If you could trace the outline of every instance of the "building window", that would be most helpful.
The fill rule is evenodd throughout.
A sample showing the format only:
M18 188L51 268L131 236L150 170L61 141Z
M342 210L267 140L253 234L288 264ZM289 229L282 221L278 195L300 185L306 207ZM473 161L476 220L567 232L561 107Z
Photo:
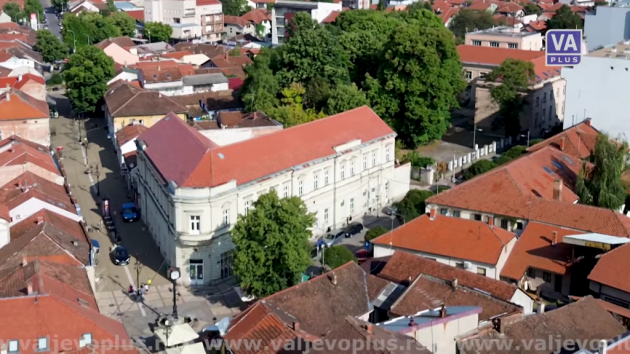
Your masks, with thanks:
M324 211L324 226L328 225L329 216L327 207Z
M350 176L354 176L354 163L355 165L354 161L351 161L350 164Z
M345 165L342 165L341 168L341 173L340 171L341 179L343 179L345 178Z
M544 92L543 95L542 102L545 103L546 103L547 97L547 92Z
M351 198L350 201L350 213L353 214L354 214L354 198Z
M387 197L389 196L389 182L386 182L384 187L385 191L386 198Z
M318 189L318 174L314 174L314 189Z
M368 158L367 154L365 155L363 155L363 168L365 171L368 167Z
M288 197L289 193L289 187L290 186L286 185L283 188L283 197L286 198Z
M482 215L480 214L474 214L473 216L474 220L479 221L483 220L482 219Z
M501 219L500 223L500 227L507 230L509 226L508 223L509 223L508 220L504 219Z
M481 78L485 78L487 74L486 72L481 72L479 76Z
M472 78L472 72L470 71L466 71L465 73L465 77L467 80L471 80Z
M456 268L464 269L464 264L463 262L460 262L456 263Z
M482 267L477 267L477 274L481 275L486 276L486 269Z
M19 341L17 340L10 340L8 346L8 352L11 353L15 353L19 352Z
M461 212L459 210L455 210L454 212L453 210L453 216L455 217L459 217L457 218L461 217Z
M191 215L190 218L190 232L193 233L199 233L200 231L200 216L198 215Z
M232 272L232 263L233 255L232 251L228 251L221 254L220 262L221 272L221 279L225 279L231 277L233 273Z
M535 102L535 106L538 106L540 102L540 97L536 97Z
M385 152L386 158L386 162L389 162L390 160L390 148L386 148Z
M475 46L481 46L481 41L477 40L472 40L472 45Z
M42 338L38 338L38 351L44 351L49 350L48 342L48 338L46 337L40 337Z
M523 228L523 223L521 222L517 222L516 225L516 229L518 230L522 230Z
M553 111L553 106L550 106L549 109L549 115L548 117L550 121L552 119Z
M330 171L326 170L324 172L324 185L328 185L329 183L329 172Z
M298 195L303 195L303 181L299 181L298 184Z
M537 111L535 114L535 126L539 127L540 126L539 119L539 114Z
M542 118L543 123L546 117L546 108L543 108L542 117Z
M223 210L222 221L222 225L225 226L229 225L230 220L229 215L229 209L225 209Z
M440 214L443 215L447 215L448 213L448 209L444 208L441 208L440 210Z
M562 109L561 111L563 115L565 111L565 104L563 101L562 105ZM0 140L1 138L1 133L0 135Z
M374 152L372 154L372 166L376 166L377 160L377 154L378 153Z
M551 282L551 273L547 272L543 272L543 280L546 282Z
M490 43L490 47L497 48L499 48L499 42L491 41Z
M535 272L533 268L528 268L527 271L527 277L532 278L536 277L535 276Z
M508 43L508 48L511 49L518 49L518 44L516 43Z
M92 334L90 333L86 333L85 335L84 333L79 343L80 347L84 347L92 344Z
M251 202L252 201L248 200L246 201L245 202L244 215L247 216L248 214L248 212L251 206Z

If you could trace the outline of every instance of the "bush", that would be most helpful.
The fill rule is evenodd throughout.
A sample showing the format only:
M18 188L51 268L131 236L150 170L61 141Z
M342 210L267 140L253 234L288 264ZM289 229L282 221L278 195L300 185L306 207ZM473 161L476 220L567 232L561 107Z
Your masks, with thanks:
M502 165L509 162L513 160L513 159L507 156L503 155L494 160L494 163L498 165Z
M522 155L526 152L527 147L522 145L518 145L513 147L503 154L501 155L508 157L512 159L516 159Z
M449 186L442 185L438 185L436 188L436 194L446 191L452 188Z
M59 73L53 73L51 77L47 82L48 85L59 85L63 84L63 78L61 74Z
M469 180L476 176L487 172L499 166L493 162L489 160L479 160L474 163L468 168L464 172L464 179Z
M333 269L352 261L356 262L357 260L353 253L344 246L333 246L325 248L324 253L324 261L326 265Z
M411 163L412 167L417 168L424 168L431 165L435 164L435 160L430 157L420 156L417 151L411 151L403 156L401 160L402 163L407 163L407 162Z
M425 213L425 200L434 195L432 191L412 189L406 195L396 206L397 208L397 212L399 218L402 216L404 219L401 221L407 222Z
M530 141L530 146L536 145L537 144L545 140L543 139L534 139Z
M376 226L378 227L373 228L366 232L364 239L367 243L374 239L388 232L388 230L380 226Z

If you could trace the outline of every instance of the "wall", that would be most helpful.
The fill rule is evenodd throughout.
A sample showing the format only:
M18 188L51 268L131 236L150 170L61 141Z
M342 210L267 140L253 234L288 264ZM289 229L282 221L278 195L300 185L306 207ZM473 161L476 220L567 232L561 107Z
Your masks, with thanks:
M47 94L45 85L42 84L33 80L29 80L20 90L36 99L43 101L46 101Z
M143 88L147 90L159 92L166 96L177 96L184 95L193 94L193 86L184 86L182 80L179 81L170 82L150 83L144 83Z
M311 16L316 22L320 23L328 16L334 11L342 11L342 2L333 3L317 2L317 9L311 11Z
M460 214L459 218L474 220L476 215L478 216L477 220L481 220L487 222L489 217L493 217L493 222L496 227L501 227L503 220L500 215L496 215L475 211L459 209L446 206L441 206L437 204L427 204L424 212L429 213L430 209L436 208L441 215L443 210L450 216L457 212ZM516 219L514 220L505 219L506 230L513 232L520 236L528 221Z
M70 219L78 222L82 221L82 218L76 214L68 211L56 206L40 200L36 198L31 198L31 199L10 210L10 215L13 221L10 225L14 225L24 219L25 219L43 209L45 209L66 217ZM71 206L70 201L68 200L68 205Z
M395 166L391 183L392 189L391 198L390 202L400 201L406 195L409 190L409 186L408 182L411 174L411 164L407 163L399 166Z
M64 185L64 177L57 174L39 166L29 162L24 164L19 165L15 165L5 166L0 167L0 185L3 185L18 177L26 172L30 172L42 178L60 185Z
M135 122L136 123L142 124L149 128L162 119L163 119L166 114L149 116L125 117L115 117L113 126L114 128L114 133L120 130L126 126ZM183 121L187 120L185 114L177 114ZM140 123L138 122L143 121Z
M562 280L560 292L556 292L555 288L556 284L556 273L550 272L543 270L530 267L530 271L528 274L528 278L532 279L536 279L542 282L541 289L541 293L546 297L550 298L554 298L562 300L568 300L569 292L570 294L571 276L569 275L561 275ZM544 273L547 273L551 280L549 281L545 281Z
M43 75L38 71L34 68L26 66L21 66L16 68L7 76L12 77L19 77L20 75L29 74L29 73L39 77L43 77Z
M3 219L0 219L0 248L4 247L6 245L10 242L10 226L8 221Z
M49 118L36 118L38 119L0 120L0 135L3 139L13 135L17 135L24 139L29 140L44 146L50 146L50 141Z
M586 42L588 51L592 51L599 47L603 47L617 43L626 40L630 39L630 7L624 7L598 6L596 11L586 13L585 17L584 34L587 40Z
M223 146L250 139L255 137L273 133L284 128L281 126L275 126L251 128L218 129L200 130L199 132L217 144Z
M627 108L626 104L628 95L630 91L630 64L627 60L611 58L598 58L583 56L580 64L570 68L565 66L562 70L562 77L566 79L567 85L565 117L564 124L565 129L583 120L587 117L592 118L592 125L602 132L611 134L614 138L622 134L630 137L630 119L619 119L626 116Z
M590 281L590 290L599 295L600 298L608 302L613 303L619 306L626 308L630 308L630 293L625 292L621 290L614 288L592 281Z
M4 62L0 63L0 66L11 69L13 69L21 67L26 67L35 68L35 63L33 60L16 58L17 57L12 57L12 58Z
M543 47L543 40L540 33L536 33L524 36L520 32L512 36L508 34L477 33L467 33L465 36L465 45L473 45L473 41L481 41L481 46L488 47L490 46L490 42L499 42L499 48L510 48L509 44L516 44L517 47L512 49L517 49L533 51L540 51Z
M412 336L417 342L421 344L433 353L449 353L453 354L457 352L455 338L465 333L467 333L477 328L479 323L478 313L474 313L463 317L451 320L443 324L439 324L423 328L411 333L406 334Z
M123 65L131 65L136 64L139 60L139 56L135 55L124 49L116 44L112 43L104 49L105 54L112 58L116 63Z
M3 12L1 13L0 14L0 23L7 23L12 22L12 20L10 16Z
M128 72L123 72L113 78L109 81L108 80L107 85L111 85L110 84L119 80L128 81L128 82L138 80L138 75L134 73Z
M522 306L525 314L528 314L533 312L533 308L534 300L522 290L521 289L517 289L517 290L509 301L513 303Z

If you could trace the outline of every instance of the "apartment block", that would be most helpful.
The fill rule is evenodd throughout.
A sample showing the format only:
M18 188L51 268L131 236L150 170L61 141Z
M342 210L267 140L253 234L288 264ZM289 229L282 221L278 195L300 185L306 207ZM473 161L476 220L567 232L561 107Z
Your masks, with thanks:
M224 25L223 21L222 4L217 0L147 0L145 3L145 21L150 22L160 22L170 25L173 29L172 38L179 41L198 39L209 41L216 41L220 40Z

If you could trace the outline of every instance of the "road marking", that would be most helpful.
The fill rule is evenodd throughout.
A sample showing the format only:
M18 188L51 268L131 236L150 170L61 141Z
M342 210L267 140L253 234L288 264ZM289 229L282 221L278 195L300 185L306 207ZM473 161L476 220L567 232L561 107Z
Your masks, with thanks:
M124 268L128 279L130 284L134 284L133 278L129 269L127 265L125 265ZM145 311L143 306L141 303L137 303L139 309L143 317L146 317L146 311ZM91 183L90 189L91 188L95 188L95 183L92 177L91 170L88 174L88 177ZM81 150L84 160L85 165L87 166L87 157L86 152L83 146L82 145Z

